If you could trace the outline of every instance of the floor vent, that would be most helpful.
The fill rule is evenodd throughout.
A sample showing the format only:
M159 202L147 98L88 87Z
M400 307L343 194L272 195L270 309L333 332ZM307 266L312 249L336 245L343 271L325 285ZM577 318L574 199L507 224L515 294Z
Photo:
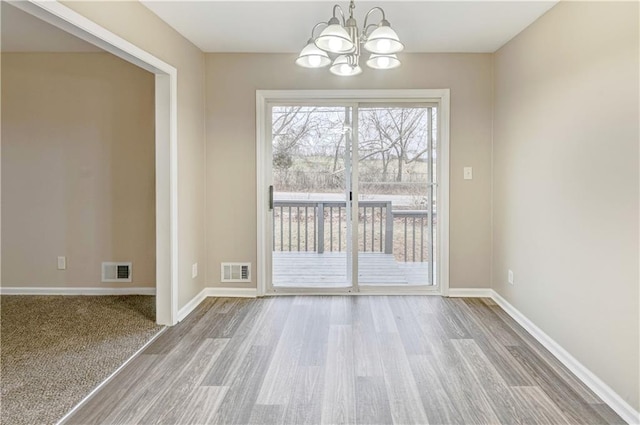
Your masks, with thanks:
M131 279L132 273L131 274L132 263L131 262L102 262L102 282L130 282L133 280Z
M221 282L251 282L251 270L250 263L221 263Z

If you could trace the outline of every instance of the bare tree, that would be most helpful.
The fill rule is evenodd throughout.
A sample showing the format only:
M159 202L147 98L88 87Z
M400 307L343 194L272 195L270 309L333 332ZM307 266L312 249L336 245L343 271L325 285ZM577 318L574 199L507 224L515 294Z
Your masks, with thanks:
M299 142L311 132L313 126L316 124L313 119L313 111L317 108L306 108L311 110L300 113L303 107L299 106L294 107L282 107L274 108L273 113L272 129L273 141L274 157L279 154L289 154L296 149Z
M429 150L425 141L428 128L426 109L422 108L374 108L361 110L360 115L364 125L361 125L361 138L363 153L361 159L372 157L379 158L382 164L383 178L387 177L389 165L394 159L397 164L396 182L401 182L403 178L404 166L420 159Z
M394 160L393 153L388 138L384 135L379 115L373 110L367 110L365 113L361 112L360 117L361 121L359 139L360 160L366 160L372 158L380 159L382 167L382 180L387 181L390 163Z
M273 149L273 167L280 175L281 181L288 182L289 178L289 171L293 164L293 156L301 140L310 133L311 129L313 115L309 113L304 114L300 113L302 107L298 106L296 107L279 107L273 108L272 125Z
M290 170L302 167L304 171L299 170L296 172L308 175L320 166L316 158L321 157L331 158L341 150L343 117L340 113L340 109L323 107L297 106L279 106L272 109L273 164L274 168L279 173L281 180L285 186L289 186L290 181ZM317 171L331 173L330 163L326 162L326 168ZM334 160L333 173L337 168L337 161Z
M346 149L344 124L346 112L344 108L317 106L278 106L273 108L272 123L273 147L273 165L283 187L300 188L326 185L333 187L339 185L344 168L341 163ZM421 160L428 149L425 142L429 126L426 108L404 107L375 107L360 109L359 138L359 160L375 160L361 168L364 182L367 174L374 180L403 182L407 175L407 166L413 162Z

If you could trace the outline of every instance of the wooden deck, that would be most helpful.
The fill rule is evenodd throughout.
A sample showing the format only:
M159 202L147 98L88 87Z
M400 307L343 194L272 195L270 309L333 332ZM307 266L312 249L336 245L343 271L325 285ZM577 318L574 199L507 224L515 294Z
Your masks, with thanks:
M273 286L278 287L313 287L336 288L349 286L347 279L346 252L328 252L320 254L313 252L281 252L275 251L273 255ZM359 284L364 285L423 285L428 284L428 262L397 262L392 254L374 253L360 253L358 257L359 261Z

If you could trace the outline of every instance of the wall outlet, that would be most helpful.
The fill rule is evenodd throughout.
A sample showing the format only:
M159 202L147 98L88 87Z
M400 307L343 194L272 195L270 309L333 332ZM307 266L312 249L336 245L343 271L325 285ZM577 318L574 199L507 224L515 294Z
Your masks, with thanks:
M198 274L198 264L197 262L193 264L192 265L192 278L197 278Z
M60 270L65 270L66 268L66 257L64 256L58 256L57 259L57 269Z
M509 269L508 272L508 283L512 285L514 284L514 275L513 271Z
M464 167L463 170L463 175L465 180L472 180L473 178L473 172L472 167Z

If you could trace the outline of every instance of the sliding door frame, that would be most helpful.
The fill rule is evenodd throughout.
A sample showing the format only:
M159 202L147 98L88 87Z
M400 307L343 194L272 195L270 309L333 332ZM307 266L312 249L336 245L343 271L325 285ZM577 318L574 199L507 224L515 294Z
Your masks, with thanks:
M257 213L265 215L266 231L258 234L258 241L262 235L262 243L266 244L262 252L259 251L258 265L262 264L264 269L258 268L260 274L264 273L265 279L258 278L258 282L263 281L264 291L257 296L266 295L285 295L296 293L309 293L329 295L334 294L346 294L357 292L357 285L353 285L357 280L357 268L353 266L353 249L357 249L357 244L353 243L350 247L347 241L345 286L339 287L319 287L315 288L295 287L287 288L290 292L275 289L272 281L268 278L273 276L272 264L272 253L266 247L274 246L274 235L270 228L269 216L272 220L276 209L271 209L269 188L267 191L267 209ZM302 101L284 100L269 100L265 103L263 114L266 118L272 116L273 107L284 106L318 106L350 109L349 114L345 113L345 123L349 118L352 128L357 119L357 103L335 100L320 99L311 101L301 100ZM264 124L266 138L262 144L263 149L262 154L262 185L268 188L273 185L272 142L272 124L271 119L265 119ZM351 222L347 229L346 235L352 234L355 220L353 213L353 207L356 203L350 205L346 198L357 182L354 178L353 166L357 166L354 160L352 150L346 172L351 174L345 181L350 183L344 186L345 199L347 206L347 216L351 215ZM346 151L357 142L357 134L354 139L353 130L345 149Z
M256 90L256 139L257 217L257 286L258 296L275 295L288 295L281 290L276 294L272 292L269 234L270 225L268 221L269 202L268 183L270 179L271 165L267 163L270 156L270 118L268 114L271 104L284 104L288 102L298 104L321 102L349 106L361 103L432 103L438 104L439 158L437 194L438 204L438 252L439 284L437 288L419 289L410 287L388 286L377 288L368 288L363 292L351 290L358 285L353 285L346 289L329 288L321 291L315 288L297 289L290 293L321 294L397 294L401 293L436 294L448 296L449 288L449 137L450 95L449 89L403 89L399 90ZM353 188L357 188L358 181L357 158L353 158L354 174ZM352 127L356 128L357 108L352 111ZM358 238L355 234L352 241L356 257ZM357 197L353 198L352 211L358 211ZM353 267L352 279L357 283L357 268ZM353 231L358 231L355 226L356 214L352 214ZM357 133L351 141L357 144Z

